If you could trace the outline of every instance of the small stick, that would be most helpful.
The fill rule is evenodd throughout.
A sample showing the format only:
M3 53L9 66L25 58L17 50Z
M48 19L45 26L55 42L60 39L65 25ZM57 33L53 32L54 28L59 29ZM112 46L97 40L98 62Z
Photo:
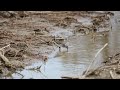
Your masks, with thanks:
M93 64L96 59L95 59L98 55L108 44L107 42L96 54L93 60L87 69L85 73L82 77L82 78L86 78L85 77L87 74L89 70Z

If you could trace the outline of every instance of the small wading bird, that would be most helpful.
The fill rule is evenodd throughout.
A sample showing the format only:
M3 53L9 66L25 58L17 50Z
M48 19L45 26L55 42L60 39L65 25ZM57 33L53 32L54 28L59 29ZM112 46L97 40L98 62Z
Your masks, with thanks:
M64 44L63 43L60 47L59 45L59 50L61 53L61 47L63 47L67 49L67 53L68 51L68 46Z
M67 53L68 51L68 45L64 44L63 43L63 42L60 42L59 44L55 41L57 40L55 36L54 35L53 42L58 48L59 46L59 50L60 52L62 47L63 47L67 49ZM63 40L64 41L64 39L60 39L58 40ZM68 39L67 38L67 40L68 40Z
M43 55L42 58L42 59L44 63L45 65L48 60L48 56L47 55Z
M93 42L95 41L97 29L93 23L92 30L91 29L92 33L91 32L92 36Z
M47 55L43 55L42 58L44 66L44 73L45 71L45 67L46 63L48 60L48 56Z

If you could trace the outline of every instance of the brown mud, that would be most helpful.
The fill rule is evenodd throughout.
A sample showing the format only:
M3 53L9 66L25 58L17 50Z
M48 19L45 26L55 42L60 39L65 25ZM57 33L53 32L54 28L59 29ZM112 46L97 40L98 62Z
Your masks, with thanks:
M0 48L4 47L10 44L10 47L5 48L1 50L0 49L0 54L1 54L9 60L10 64L11 65L7 65L4 60L1 60L4 58L0 58L0 75L3 76L8 76L10 75L17 70L22 69L26 66L27 66L39 60L42 60L46 62L49 58L48 55L52 53L54 50L54 46L61 47L65 47L65 43L67 43L63 41L67 39L64 34L62 35L54 35L54 33L58 32L62 29L68 29L68 31L73 33L73 35L81 34L84 35L88 35L90 34L93 41L95 41L95 37L100 34L104 36L108 34L105 33L111 30L110 18L113 14L109 12L105 12L101 13L95 12L76 11L72 12L68 11L63 11L55 12L51 11L47 12L25 11L27 12L18 11L14 12L10 11L1 11L0 14L0 21L1 19L0 26ZM114 72L119 73L119 62L118 58L114 58L120 55L115 56L110 58L112 62L106 62L106 64L110 67L114 67L112 66L117 65L115 68ZM89 18L90 20L90 24L85 22L79 22L82 21L82 18ZM103 68L99 70L107 73ZM101 31L100 28L105 28L104 31ZM95 73L92 73L93 76L96 72L94 70ZM80 18L78 21L78 17ZM113 69L109 69L112 70L113 73ZM92 75L90 74L86 76ZM105 78L109 78L107 77L105 76Z

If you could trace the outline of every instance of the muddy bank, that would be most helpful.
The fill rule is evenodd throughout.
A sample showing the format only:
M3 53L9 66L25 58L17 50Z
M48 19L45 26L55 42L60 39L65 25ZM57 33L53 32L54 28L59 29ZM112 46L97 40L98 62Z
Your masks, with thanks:
M1 75L6 76L10 75L14 71L19 68L23 69L26 65L29 65L38 60L45 60L45 57L49 58L49 54L51 54L56 48L65 47L66 47L67 39L68 37L65 36L79 35L78 34L82 35L91 34L92 38L95 39L95 36L100 33L103 35L105 34L100 32L102 32L103 31L99 28L105 28L104 32L105 31L109 31L110 29L109 17L110 17L108 12L99 13L93 12L26 12L27 14L22 13L10 12L6 13L8 14L3 14L7 12L2 12L1 16L0 29L0 48L1 48L10 44L10 47L3 49L4 55L1 51L1 54L5 56L9 61L10 62L10 66L5 63L2 57L0 60L0 69Z
M86 79L119 79L120 77L120 66L119 62L120 58L120 54L119 53L115 54L115 55L108 58L109 59L102 63L104 64L104 65L94 70L90 70L86 76Z

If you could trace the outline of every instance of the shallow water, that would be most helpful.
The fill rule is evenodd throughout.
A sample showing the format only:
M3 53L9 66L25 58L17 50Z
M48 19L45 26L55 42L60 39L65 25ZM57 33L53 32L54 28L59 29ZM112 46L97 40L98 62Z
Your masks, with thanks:
M95 42L93 42L90 35L86 35L86 36L81 35L73 36L68 38L69 50L67 53L65 49L64 50L63 48L61 53L58 53L58 49L50 55L50 59L48 61L44 66L42 63L43 62L37 62L30 66L28 66L22 71L16 71L22 74L24 79L60 79L62 75L63 76L77 77L81 75L82 75L83 71L85 71L90 64L94 58L96 53L107 43L108 43L108 46L102 51L99 54L95 60L95 61L91 68L96 68L101 65L104 65L100 63L102 62L108 58L110 56L116 53L116 52L120 52L120 32L119 24L116 19L119 19L118 14L120 13L116 12L115 13L115 17L113 18L111 18L112 28L113 26L112 31L108 32L108 35L106 36L97 36ZM39 66L42 65L41 72L33 70L27 70L27 68L35 67ZM12 78L21 78L21 76L17 74L14 73L12 76L14 77ZM58 54L56 56L56 52Z

